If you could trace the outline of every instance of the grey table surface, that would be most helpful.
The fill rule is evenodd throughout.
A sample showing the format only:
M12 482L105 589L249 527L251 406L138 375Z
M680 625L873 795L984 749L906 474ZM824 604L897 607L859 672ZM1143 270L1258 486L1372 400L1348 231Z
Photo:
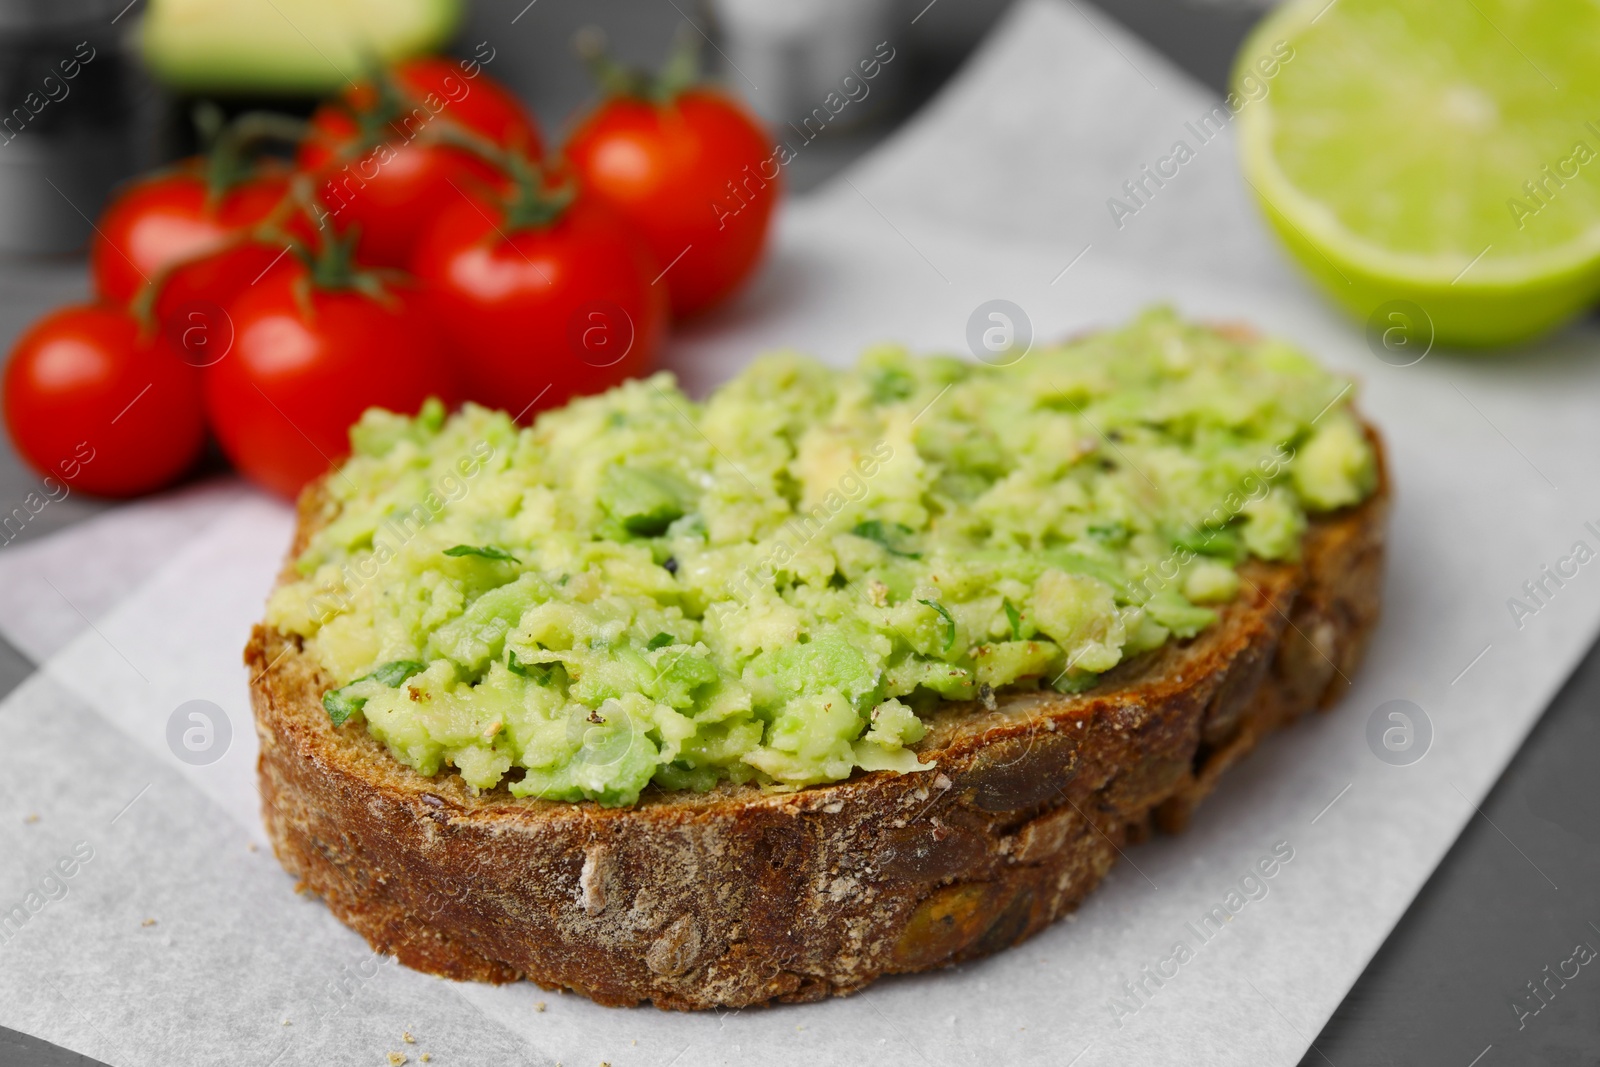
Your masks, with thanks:
M1580 941L1600 946L1600 653L1593 648L1562 690L1500 781L1307 1053L1301 1067L1436 1064L1464 1067L1600 1065L1600 977L1586 968L1565 985L1545 980ZM622 58L653 62L685 17L678 5L650 0L546 0L525 10L525 34L505 44L515 57L495 70L536 106L548 129L558 130L587 93L585 76L565 46L575 29L590 22L604 26ZM873 129L843 132L821 142L790 175L794 189L812 187L869 149L947 77L1008 0L943 0L924 11L912 78L897 114ZM1234 50L1259 12L1228 0L1090 0L1206 84L1220 91ZM7 351L17 334L46 308L83 297L88 290L81 258L0 259L0 343ZM0 1066L55 1067L95 1063L80 1055L0 1027ZM75 495L43 512L18 540L42 537L102 511L107 505ZM5 442L0 444L0 506L22 499L38 483ZM11 691L36 669L26 657L0 639L0 696ZM477 0L461 39L473 40L474 21L504 14L499 0ZM1514 1004L1534 1005L1529 988L1537 984L1548 1002L1537 1014L1520 1015Z

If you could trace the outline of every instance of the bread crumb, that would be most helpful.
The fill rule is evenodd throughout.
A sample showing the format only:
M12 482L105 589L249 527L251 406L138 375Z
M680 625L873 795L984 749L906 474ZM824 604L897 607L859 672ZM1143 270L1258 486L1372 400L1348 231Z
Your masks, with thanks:
M153 918L147 918L141 921L141 927L152 927L157 925L157 920Z
M255 853L259 851L258 847L255 842L252 841L247 843L248 852Z
M400 1067L408 1062L408 1057L400 1052L392 1051L388 1053L388 1063L393 1067Z
M35 824L39 822L41 817L38 813L29 813L24 819L25 824Z
M431 1062L431 1054L427 1052L422 1052L419 1058L421 1062Z
M285 1017L281 1022L281 1026L288 1026L292 1025L291 1020Z
M539 1001L534 1004L536 1012L544 1013L547 1009L547 1004L543 1001Z
M415 1037L408 1031L403 1031L401 1036L403 1041L408 1044L415 1044Z

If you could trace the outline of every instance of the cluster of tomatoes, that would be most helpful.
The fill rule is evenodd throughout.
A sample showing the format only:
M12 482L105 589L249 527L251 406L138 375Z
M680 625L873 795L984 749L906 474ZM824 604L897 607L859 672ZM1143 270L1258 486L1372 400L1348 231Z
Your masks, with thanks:
M432 396L502 408L522 417L578 394L598 391L649 368L670 320L702 311L722 301L749 276L761 254L777 189L770 176L752 186L747 177L770 154L760 129L739 104L689 78L632 74L601 61L607 97L581 120L561 153L545 154L537 124L516 98L473 63L429 58L407 62L321 106L306 125L279 116L245 115L217 133L209 153L139 180L120 192L100 218L89 254L97 302L55 310L24 333L13 351L3 382L5 419L18 450L40 472L97 495L127 496L166 486L195 465L210 432L237 469L268 489L291 496L347 453L347 428L370 405L411 413ZM260 150L287 137L296 151L292 163ZM725 206L741 181L746 191L736 212Z

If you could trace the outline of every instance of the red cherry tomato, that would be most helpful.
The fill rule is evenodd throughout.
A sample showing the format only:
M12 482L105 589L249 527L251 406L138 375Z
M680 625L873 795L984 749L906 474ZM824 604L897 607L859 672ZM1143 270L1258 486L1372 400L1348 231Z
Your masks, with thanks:
M608 209L581 195L552 222L523 228L507 224L504 206L480 195L448 206L418 244L413 264L439 329L453 355L465 398L524 417L531 411L558 405L574 395L598 392L651 367L667 323L668 303L664 286L650 284L658 269L639 238Z
M724 300L751 275L761 255L781 185L780 168L770 141L743 107L719 92L695 87L662 104L624 96L612 97L580 125L565 152L588 190L609 204L644 236L665 274L676 316L692 315Z
M353 289L324 290L312 287L305 267L274 271L244 292L227 310L233 333L232 351L204 370L205 407L224 452L242 473L268 489L289 498L348 454L348 428L372 405L413 414L430 395L453 400L454 389L427 316L416 309L413 293L391 290L383 301Z
M170 337L202 321L208 324L224 318L225 308L242 292L271 272L290 268L299 261L287 244L280 246L248 243L185 263L172 270L165 278L154 305L155 319ZM194 365L203 366L206 362L190 343L178 341L186 351L185 358Z
M429 109L441 108L440 115L488 138L502 147L519 149L524 155L537 157L541 149L541 138L535 121L516 95L500 82L481 73L469 74L465 63L441 57L424 57L402 63L394 70L394 77L401 87ZM372 87L358 87L349 94L358 109L376 100ZM430 93L438 100L432 104L426 99Z
M144 179L123 190L103 213L90 247L91 273L97 292L108 301L123 305L133 298L145 282L156 278L165 267L206 253L262 221L284 199L289 181L283 172L271 171L232 187L218 197L211 196L200 161L191 161L184 169ZM236 264L227 272L229 278L243 276L248 283L279 250L254 246L229 250L225 255ZM209 298L223 304L232 294L222 291L207 294Z
M107 305L85 305L60 308L28 329L15 345L5 373L4 412L10 435L19 453L40 473L87 493L118 497L135 495L165 486L189 469L202 451L205 435L199 372L171 351L162 335L142 339L136 321L126 311Z
M385 116L377 90L371 85L356 86L337 103L321 106L311 118L311 134L300 150L299 165L319 175L318 194L328 212L327 221L341 232L359 226L357 257L362 263L405 268L420 234L443 207L457 200L468 186L498 180L498 173L481 158L459 149L421 141L451 122L500 146L537 156L542 146L535 122L512 93L486 75L468 76L459 62L427 57L402 64L392 72L396 84L409 98L397 115ZM363 137L363 123L379 123L387 140L358 159L348 157Z

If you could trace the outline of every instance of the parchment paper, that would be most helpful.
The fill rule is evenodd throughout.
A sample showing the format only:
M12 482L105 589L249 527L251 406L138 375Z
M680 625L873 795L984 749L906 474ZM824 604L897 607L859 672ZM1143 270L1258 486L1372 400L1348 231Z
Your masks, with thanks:
M70 553L124 554L149 578L115 607L92 614L36 677L0 705L8 766L0 799L0 910L43 901L14 932L0 933L0 1021L115 1064L383 1063L390 1050L437 1063L788 1064L1292 1064L1298 1061L1600 627L1600 578L1585 564L1518 628L1505 603L1581 539L1600 549L1600 486L1595 337L1575 331L1511 359L1457 360L1437 352L1412 367L1391 367L1284 267L1237 189L1231 142L1216 142L1120 233L1089 211L1173 137L1167 123L1206 110L1205 99L1126 35L1070 5L1040 0L1019 7L944 99L847 180L785 212L777 258L747 300L677 341L671 359L697 390L721 378L759 349L789 344L841 363L872 339L963 351L967 317L981 300L1003 296L1025 309L1039 338L1121 321L1151 300L1170 300L1197 317L1246 319L1291 338L1362 381L1360 403L1388 437L1396 486L1384 624L1344 703L1275 737L1227 778L1184 836L1136 846L1077 914L1013 951L951 971L884 981L853 997L814 1005L691 1015L605 1008L523 984L497 988L443 982L376 959L316 901L299 897L263 846L253 782L254 743L239 652L289 537L288 509L246 492L165 561L118 539L113 518L70 544ZM1431 728L1424 758L1403 767L1380 759L1368 738L1369 719L1392 700L1410 701ZM216 762L191 766L168 738L173 712L190 700L212 701L232 736ZM60 612L43 599L12 604L0 627L25 634L34 621ZM0 556L0 585L20 567L64 566L44 544L30 556ZM1231 914L1216 934L1203 920L1218 905ZM1181 941L1189 951L1175 973L1165 964ZM94 857L71 864L80 841Z

